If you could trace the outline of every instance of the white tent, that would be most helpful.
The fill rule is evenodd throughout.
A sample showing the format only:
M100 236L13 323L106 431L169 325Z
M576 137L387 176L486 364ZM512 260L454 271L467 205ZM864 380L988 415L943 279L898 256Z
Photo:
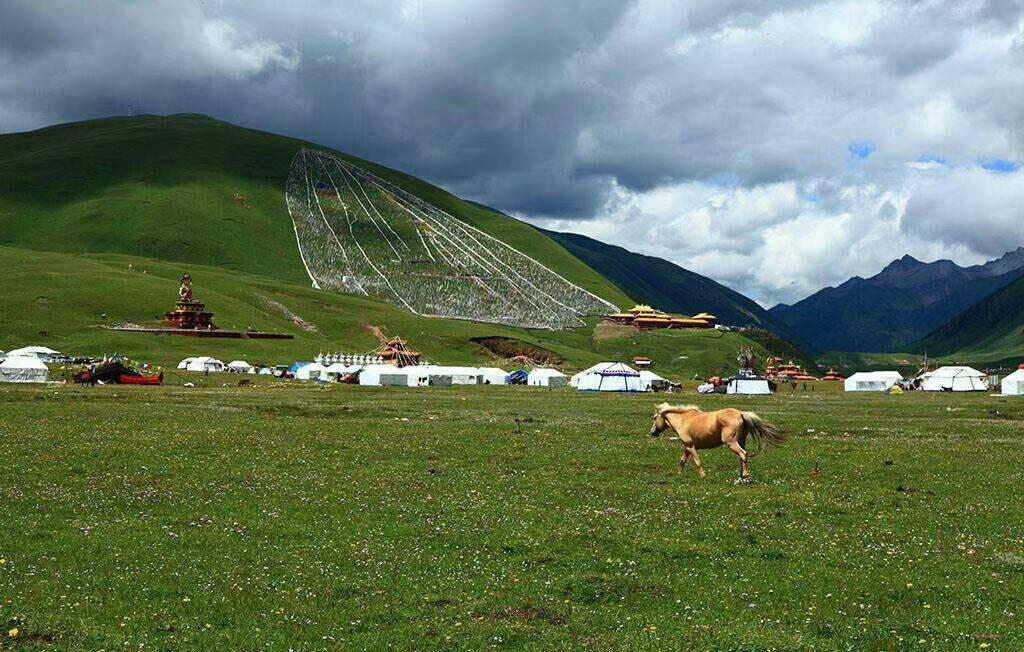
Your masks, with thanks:
M49 371L45 364L37 358L32 356L16 356L5 359L0 365L0 382L35 383L44 383L49 381Z
M767 380L763 379L747 378L735 378L728 383L726 390L726 394L753 395L768 395L772 394L770 386Z
M15 357L28 357L37 358L43 360L48 360L56 355L60 355L59 352L47 347L39 346L29 346L9 351L6 355L8 358Z
M211 357L204 356L198 357L186 358L179 363L177 368L192 371L201 371L220 372L224 370L224 365L221 361Z
M294 378L301 380L316 380L320 378L321 374L326 368L318 363L314 362L309 364L304 365L294 372Z
M420 371L417 366L399 368L393 365L381 364L363 365L359 377L359 384L366 386L416 386L421 373L411 373L410 370Z
M987 384L984 379L985 375L975 369L964 366L945 366L936 370L922 382L922 389L926 391L987 391Z
M480 367L479 371L481 375L481 384L502 385L506 384L507 372L499 368L489 367Z
M556 387L564 387L567 383L568 379L566 375L554 369L548 368L535 368L528 373L528 379L527 384L531 386Z
M1024 368L1021 368L1003 378L1001 386L1001 393L1005 396L1020 396L1024 395Z
M254 367L247 362L242 360L234 360L226 365L228 371L239 373L255 373Z
M638 372L640 377L641 385L643 387L643 391L652 391L652 384L656 382L668 382L666 379L646 369L643 369Z
M893 371L876 371L874 372L857 372L848 377L844 382L844 390L848 392L857 391L874 391L883 392L887 390L895 384L902 381L903 377L897 372Z
M335 377L343 376L346 374L353 373L361 369L363 365L359 365L355 364L349 365L339 362L337 362L326 367L322 373L322 376Z
M641 380L640 373L621 362L604 362L594 366L577 379L577 391L639 392L646 391Z

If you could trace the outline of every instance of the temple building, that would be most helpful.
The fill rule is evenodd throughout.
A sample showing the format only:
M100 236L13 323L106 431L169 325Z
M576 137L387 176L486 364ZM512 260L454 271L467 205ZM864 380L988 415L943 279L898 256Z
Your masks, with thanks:
M644 304L638 304L628 311L606 315L606 320L623 325L630 325L639 330L668 329L695 328L713 328L717 321L716 317L705 312L690 318L671 315Z

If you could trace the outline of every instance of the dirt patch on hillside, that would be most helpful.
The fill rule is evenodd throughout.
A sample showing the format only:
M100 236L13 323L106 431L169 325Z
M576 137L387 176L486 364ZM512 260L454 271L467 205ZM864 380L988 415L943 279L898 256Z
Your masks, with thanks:
M264 296L257 295L267 306L281 313L291 320L294 324L308 332L314 333L318 332L318 328L314 323L306 321L302 317L291 311L287 307L281 303Z
M631 326L613 323L613 322L602 321L595 326L593 333L593 341L603 341L628 337L637 334L636 329Z
M558 365L564 362L564 358L554 352L534 344L511 338L495 336L471 338L472 342L480 346L497 358L506 359L519 355L524 355L537 362L552 365Z

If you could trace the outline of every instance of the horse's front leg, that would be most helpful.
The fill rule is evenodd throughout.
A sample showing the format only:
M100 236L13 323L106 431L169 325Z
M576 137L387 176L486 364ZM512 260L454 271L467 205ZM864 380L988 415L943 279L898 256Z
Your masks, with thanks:
M695 467L700 477L702 478L706 477L706 474L701 463L701 461L696 449L694 445L690 445L687 449L688 454L692 459Z
M684 443L683 448L680 456L678 472L681 476L684 472L686 464L690 456L689 449Z

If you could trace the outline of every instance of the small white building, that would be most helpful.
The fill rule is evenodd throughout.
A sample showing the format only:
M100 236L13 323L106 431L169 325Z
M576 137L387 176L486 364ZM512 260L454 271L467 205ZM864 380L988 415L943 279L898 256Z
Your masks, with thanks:
M50 379L48 367L38 358L33 356L16 356L6 358L0 365L0 382L25 383L46 383Z
M844 380L844 390L848 392L859 391L868 391L885 392L894 385L904 380L900 373L893 371L876 371L872 372L856 372Z
M568 381L568 377L557 370L549 368L535 368L528 373L528 379L527 384L531 386L554 387L563 387L567 385Z
M1001 388L1001 392L1003 396L1024 396L1024 366L1002 379Z
M984 391L988 389L986 377L982 372L966 366L944 366L932 372L928 377L923 380L922 387L923 391Z

